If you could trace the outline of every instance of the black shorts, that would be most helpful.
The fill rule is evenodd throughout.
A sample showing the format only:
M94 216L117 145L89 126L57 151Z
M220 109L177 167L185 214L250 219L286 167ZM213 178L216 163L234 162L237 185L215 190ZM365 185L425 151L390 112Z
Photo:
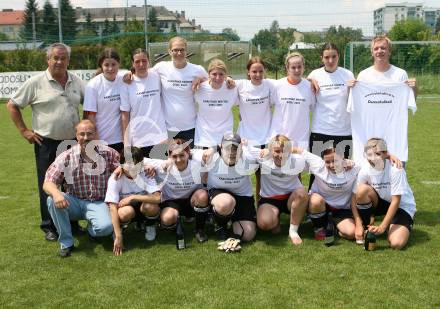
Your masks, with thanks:
M290 210L289 210L287 205L288 201L288 197L287 199L276 199L261 197L258 203L258 207L261 207L262 204L269 204L275 207L279 210L280 213L283 213L290 214Z
M236 195L226 190L220 189L210 189L209 192L209 200L211 204L212 199L219 194L224 193L230 194L235 200L236 204L233 215L232 214L231 220L232 222L241 221L251 221L256 222L256 214L254 196L242 196Z
M186 141L191 141L190 146L191 149L194 148L194 144L195 128L193 128L188 130L182 131L168 131L168 138L170 139L174 139L178 138L182 139Z
M407 227L409 231L411 231L413 226L413 220L409 214L404 210L400 208L398 208L391 222L391 224L396 224L401 225ZM378 194L378 204L374 210L374 215L381 216L387 215L386 214L390 206L390 202L383 200Z
M342 136L328 135L319 133L315 133L311 132L309 140L309 150L314 154L322 158L322 152L331 145L327 143L332 140L332 146L336 148L342 147L344 148L340 150L344 152L344 158L349 158L353 148L352 139L351 135L346 136Z
M143 155L143 157L148 158L155 159L166 160L168 156L167 152L168 148L168 145L164 143L160 144L142 147L141 148Z
M327 211L331 211L332 213L333 220L337 226L340 222L341 222L346 219L354 219L351 209L340 209L332 207L327 204L326 205L326 209Z
M145 215L141 212L140 207L141 209L142 202L131 202L130 205L135 211L135 218L131 221L143 221L145 219Z
M121 142L122 143L110 144L107 146L115 150L119 153L121 154L122 153L124 148L124 144Z
M187 217L193 217L195 216L195 212L191 204L191 197L187 198L181 199L168 200L160 203L160 208L163 209L169 207L175 209L179 212L179 214L184 216Z

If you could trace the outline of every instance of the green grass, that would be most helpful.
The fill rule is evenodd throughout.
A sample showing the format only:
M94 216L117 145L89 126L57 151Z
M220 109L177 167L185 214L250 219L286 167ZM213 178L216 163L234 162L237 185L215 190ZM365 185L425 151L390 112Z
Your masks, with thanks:
M176 251L173 236L160 230L156 243L147 245L140 234L130 229L126 238L129 249L120 257L114 257L111 252L112 244L110 240L99 243L90 243L85 236L76 240L77 249L69 259L58 258L58 244L43 241L43 233L38 229L39 217L33 147L21 138L10 120L4 105L0 103L0 162L1 166L0 189L0 227L0 307L67 307L166 308L288 308L299 306L308 307L410 307L427 308L440 306L439 289L440 211L437 198L440 187L439 164L440 135L439 131L440 101L419 101L419 109L416 115L410 118L409 138L410 156L408 167L409 180L416 198L418 211L413 231L407 248L399 252L388 249L385 237L378 238L378 251L368 252L351 242L339 239L334 247L327 248L320 242L314 241L310 224L301 225L300 232L305 237L303 247L293 248L287 239L288 221L283 216L283 235L274 237L268 233L259 233L255 242L244 245L242 253L228 255L217 251L214 235L210 231L210 240L202 246L196 243L191 232L189 236L190 247L183 251ZM24 113L26 121L30 124L30 112L27 108Z

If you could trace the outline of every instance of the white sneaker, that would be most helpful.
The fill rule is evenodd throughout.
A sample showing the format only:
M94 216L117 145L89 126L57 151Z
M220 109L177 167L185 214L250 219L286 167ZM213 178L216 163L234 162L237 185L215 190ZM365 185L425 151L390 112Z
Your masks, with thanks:
M154 241L156 237L156 228L153 224L152 226L146 226L145 229L145 239L148 241Z

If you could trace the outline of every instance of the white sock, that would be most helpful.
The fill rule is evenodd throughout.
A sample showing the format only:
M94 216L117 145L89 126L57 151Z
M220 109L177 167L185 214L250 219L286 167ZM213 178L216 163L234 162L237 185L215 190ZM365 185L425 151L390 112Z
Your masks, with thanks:
M298 227L299 227L298 225L290 224L289 232L289 236L292 238L295 237L299 237L299 235L297 231L298 231Z

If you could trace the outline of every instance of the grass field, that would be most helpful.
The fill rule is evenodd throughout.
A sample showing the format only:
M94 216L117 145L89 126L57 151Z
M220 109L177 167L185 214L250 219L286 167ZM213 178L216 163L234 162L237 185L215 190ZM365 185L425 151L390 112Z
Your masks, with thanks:
M440 258L440 211L438 199L440 188L440 120L440 101L418 100L418 111L414 117L410 116L409 140L410 156L407 173L416 198L418 211L416 215L414 229L407 248L399 252L388 249L385 237L379 238L377 251L368 252L351 242L339 239L336 246L327 248L320 242L314 241L310 224L301 225L300 232L304 237L304 244L298 248L291 247L287 237L288 219L283 217L283 235L273 236L268 233L258 233L256 241L244 246L241 253L228 255L217 251L215 238L211 231L209 242L200 245L194 241L190 225L186 228L190 245L186 251L176 251L172 235L159 230L157 242L147 245L140 234L129 229L126 243L130 249L120 257L114 257L111 252L112 244L110 238L101 243L90 243L85 235L76 240L77 249L69 259L58 258L58 244L46 242L38 226L39 217L33 149L18 133L10 120L4 105L0 103L0 208L2 212L0 219L0 307L26 308L31 307L51 308L55 307L174 308L238 308L345 307L380 307L440 308ZM30 124L30 110L26 109L24 113L27 123Z

